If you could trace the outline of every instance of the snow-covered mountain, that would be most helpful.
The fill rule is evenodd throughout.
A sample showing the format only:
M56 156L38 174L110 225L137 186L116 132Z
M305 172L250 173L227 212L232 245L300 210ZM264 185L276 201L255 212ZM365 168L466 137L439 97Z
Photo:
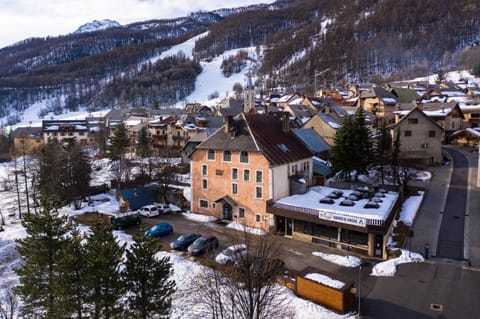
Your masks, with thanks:
M113 20L105 19L103 20L95 20L91 22L81 25L77 30L73 32L75 34L84 33L103 30L116 27L120 27L122 25L118 22Z

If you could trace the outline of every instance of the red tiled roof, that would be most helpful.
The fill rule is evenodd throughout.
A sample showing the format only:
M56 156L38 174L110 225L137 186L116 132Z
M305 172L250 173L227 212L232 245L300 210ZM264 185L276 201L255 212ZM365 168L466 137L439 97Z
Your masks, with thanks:
M279 165L305 159L314 155L296 138L292 132L284 133L282 130L282 121L272 116L260 114L245 114L247 124L256 142L264 155L270 163L272 165Z

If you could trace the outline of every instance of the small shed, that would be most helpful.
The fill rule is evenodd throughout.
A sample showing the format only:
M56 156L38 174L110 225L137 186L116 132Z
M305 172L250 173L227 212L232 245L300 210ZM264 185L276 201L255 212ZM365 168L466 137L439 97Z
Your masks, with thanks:
M295 293L299 296L307 299L343 314L355 309L355 296L352 289L354 286L354 282L350 280L339 280L336 276L318 269L307 267L296 275L295 286ZM324 278L327 280L317 280L316 278ZM340 283L340 285L335 284Z
M128 189L124 189L117 192L117 198L120 203L120 211L124 212L130 210L137 210L145 205L149 205L154 203L154 192L149 188L132 188Z

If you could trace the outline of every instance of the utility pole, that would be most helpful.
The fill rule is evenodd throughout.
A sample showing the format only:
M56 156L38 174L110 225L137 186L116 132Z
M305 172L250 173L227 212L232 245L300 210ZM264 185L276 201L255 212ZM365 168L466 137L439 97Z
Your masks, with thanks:
M27 214L30 214L29 195L28 186L27 172L26 165L26 153L25 140L25 136L26 132L23 132L22 146L23 158L23 168L24 178L25 188L26 200L27 210Z
M15 152L14 155L14 167L15 183L17 196L17 200L19 215L19 219L23 218L22 217L21 207L20 194L18 177L17 162L17 158Z
M362 266L360 263L359 267L358 282L358 295L357 312L357 318L361 318L361 276Z
M313 96L314 94L314 98L317 92L317 77L322 75L329 71L330 69L331 68L326 68L328 69L325 69L321 71L319 71L319 72L315 70L314 73L314 93Z

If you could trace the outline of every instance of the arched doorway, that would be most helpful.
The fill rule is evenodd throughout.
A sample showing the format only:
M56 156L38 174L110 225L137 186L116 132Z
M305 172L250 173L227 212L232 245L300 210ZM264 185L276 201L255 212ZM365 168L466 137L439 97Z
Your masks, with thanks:
M224 203L222 209L222 219L225 220L232 220L232 212L233 210L231 205L227 203Z

